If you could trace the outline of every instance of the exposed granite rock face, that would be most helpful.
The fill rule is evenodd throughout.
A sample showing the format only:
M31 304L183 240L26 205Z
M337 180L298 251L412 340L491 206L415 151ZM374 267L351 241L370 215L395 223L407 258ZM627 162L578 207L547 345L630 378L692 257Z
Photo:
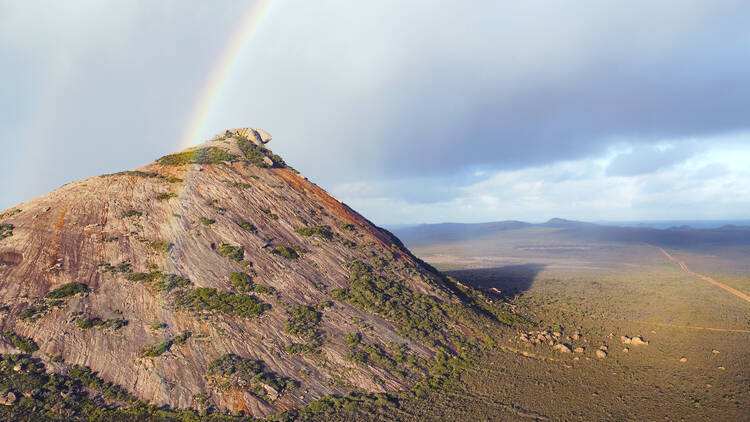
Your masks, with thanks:
M387 262L381 270L411 291L456 304L457 299L402 248L394 238L289 168L261 168L241 160L211 164L164 165L153 163L130 172L94 177L75 182L0 214L0 223L12 228L12 235L0 240L0 301L9 307L0 314L2 329L33 339L39 347L35 357L61 356L65 364L85 365L144 400L176 407L195 407L196 397L206 396L214 406L262 416L297 407L329 394L343 394L356 389L374 392L407 388L417 375L404 377L378 364L357 364L347 357L351 350L344 340L347 333L360 332L365 342L389 351L393 344L403 344L414 357L429 358L434 352L413 339L399 335L398 324L342 300L332 300L330 291L350 285L348 261ZM271 307L255 317L183 307L181 300L198 286L240 295L246 287L233 283L231 273L249 273L255 286L269 286L248 293ZM299 384L281 391L267 383L260 391L227 386L206 374L210 362L227 353L262 362L264 372ZM285 346L307 340L284 329L292 305L313 306L319 314L320 352L290 354ZM260 147L272 138L260 129L233 129L189 151L213 146L240 156L236 137L241 135ZM58 299L44 298L50 291L73 282L86 284L88 290ZM162 354L147 357L143 351L165 341L170 343ZM280 246L294 249L300 257L291 260L278 251ZM0 339L2 353L20 352L5 339ZM306 236L295 230L305 227L326 227ZM117 328L109 322L120 320L127 323ZM187 331L189 338L176 340Z

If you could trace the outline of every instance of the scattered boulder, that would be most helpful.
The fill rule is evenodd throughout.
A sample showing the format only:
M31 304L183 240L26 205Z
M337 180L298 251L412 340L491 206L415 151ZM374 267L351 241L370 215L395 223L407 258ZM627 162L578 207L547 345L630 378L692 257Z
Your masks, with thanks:
M607 352L603 350L597 350L595 353L596 357L600 359L602 359L606 357L607 356Z
M685 357L681 357L679 361L682 363L683 363L687 362L687 358Z
M631 344L632 339L624 335L620 337L622 343L625 344Z
M584 352L584 348L582 347L576 347L573 351L576 353L582 353Z
M599 350L604 351L608 351L608 347L605 345L601 345L599 348Z
M13 392L9 391L4 394L0 394L0 405L10 406L10 405L14 404L16 400L16 396Z
M644 341L641 336L635 336L631 339L631 343L633 346L648 345L649 343L648 341Z
M571 351L569 347L565 345L560 343L561 344L556 344L553 348L553 349L558 351L561 353L571 353Z
M629 352L629 348L625 347L623 350L623 353L627 353Z
M722 366L720 366L716 369L723 371L727 369L726 368Z
M715 349L713 349L712 352L714 354L718 354L721 352Z

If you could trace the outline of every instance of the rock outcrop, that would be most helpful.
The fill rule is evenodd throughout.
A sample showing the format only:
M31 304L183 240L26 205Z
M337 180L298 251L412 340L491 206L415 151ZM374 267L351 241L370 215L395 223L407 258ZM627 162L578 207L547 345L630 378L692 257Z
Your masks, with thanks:
M137 169L78 181L5 211L0 219L6 234L0 242L0 292L2 332L8 334L0 342L4 353L29 353L47 362L52 356L58 371L75 364L92 368L102 379L119 385L144 401L181 408L201 406L232 410L259 417L301 406L326 395L406 389L425 374L428 360L435 352L427 339L450 339L449 333L472 332L443 312L447 305L471 309L454 294L455 286L411 255L399 241L303 177L264 146L272 137L258 128L228 129L212 140ZM230 368L252 368L251 374L236 374ZM344 341L348 334L356 334L357 343ZM221 366L232 359L245 364Z

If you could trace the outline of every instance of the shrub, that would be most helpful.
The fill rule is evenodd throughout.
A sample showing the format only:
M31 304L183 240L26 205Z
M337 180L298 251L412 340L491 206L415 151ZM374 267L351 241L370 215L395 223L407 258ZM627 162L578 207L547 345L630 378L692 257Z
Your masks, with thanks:
M15 225L6 223L7 224L0 224L0 240L2 240L13 235L13 231Z
M295 259L299 258L299 256L297 252L293 249L285 246L279 246L275 248L274 248L272 252L285 258L290 259Z
M233 186L240 189L249 189L251 186L252 185L242 182L233 182Z
M124 216L127 217L138 217L142 216L142 212L137 210L132 209L125 212Z
M354 231L355 230L355 226L351 224L347 223L341 223L339 228L350 231Z
M235 294L222 291L212 288L195 288L186 294L182 295L177 301L178 306L195 312L210 311L216 311L247 318L252 318L257 316L270 309L270 305L257 300L254 296L242 294Z
M183 344L191 337L192 333L189 331L183 331L173 339L174 344L180 345Z
M278 215L274 214L269 208L261 207L260 208L260 209L265 215L274 220L278 220Z
M23 310L19 315L19 319L26 321L34 321L43 315L47 311L48 307L44 304L37 304L29 307Z
M237 137L237 145L244 155L248 162L258 167L265 168L273 167L276 168L282 168L286 167L286 164L281 157L272 153L271 151L264 147L257 145L243 137ZM271 164L267 163L263 158L268 158L271 162Z
M341 243L350 248L356 248L357 244L354 242L347 239L343 239Z
M332 238L333 235L331 231L330 226L324 225L320 226L316 226L300 227L295 229L295 233L296 232L304 236L318 236L328 240Z
M168 253L173 248L174 244L169 242L163 241L152 241L148 244L156 251L162 253Z
M115 266L108 263L102 263L98 264L98 268L100 272L105 273L132 273L132 266L129 262L125 261Z
M234 287L239 291L245 293L249 292L253 290L254 284L251 276L246 273L242 272L231 272L230 275L230 279Z
M225 378L230 386L236 388L244 388L249 390L260 397L266 398L266 391L260 384L268 385L280 393L288 389L296 387L297 383L290 379L265 371L263 362L244 358L234 354L224 354L210 363L207 369L208 375Z
M10 341L17 348L21 350L26 353L32 353L40 349L39 348L35 341L31 338L24 337L19 335L14 332L8 331L2 333L4 337Z
M165 180L170 183L179 183L183 182L183 179L175 177L169 177Z
M51 299L59 299L75 295L79 293L85 293L89 292L89 288L86 284L75 282L70 282L72 283L67 283L47 293L44 297Z
M192 285L192 282L187 278L174 274L166 274L161 277L154 283L154 287L159 291L163 291L168 292L176 288L181 288L186 287Z
M215 223L216 222L215 220L200 216L199 219L200 222L205 225L210 225Z
M244 221L237 221L237 225L244 229L245 230L253 233L257 233L257 228L252 224L248 222Z
M157 357L161 355L169 350L173 344L173 340L167 340L163 342L149 348L146 348L141 351L141 355L148 357Z
M221 164L224 162L231 162L238 161L239 157L220 148L216 147L207 147L173 154L162 157L157 160L157 163L161 165L170 165L175 166L189 164Z
M144 281L151 282L158 279L164 277L164 274L158 271L153 271L149 273L132 273L126 278L131 281Z
M240 246L236 246L227 244L222 244L219 249L219 254L223 256L228 259L240 262L244 259L244 248Z
M177 196L175 193L169 192L162 192L164 193L159 193L156 197L157 200L161 201L168 200Z
M255 293L270 295L274 295L275 291L272 287L265 285L259 284L255 284L253 289Z

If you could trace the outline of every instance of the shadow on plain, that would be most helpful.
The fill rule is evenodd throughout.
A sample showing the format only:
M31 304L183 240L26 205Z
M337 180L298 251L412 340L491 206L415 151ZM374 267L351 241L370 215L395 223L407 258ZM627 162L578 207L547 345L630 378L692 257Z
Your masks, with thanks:
M483 290L497 289L501 291L504 296L514 297L522 293L530 288L539 272L545 269L545 264L530 263L519 265L509 265L500 267L445 271L445 273L455 278L461 282L471 287Z

